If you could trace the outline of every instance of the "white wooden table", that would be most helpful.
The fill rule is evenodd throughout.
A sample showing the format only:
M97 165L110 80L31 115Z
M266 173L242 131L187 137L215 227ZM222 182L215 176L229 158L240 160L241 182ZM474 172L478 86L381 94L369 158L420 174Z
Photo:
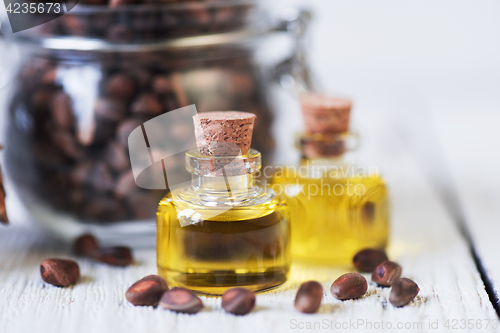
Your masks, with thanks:
M34 226L15 225L0 228L0 333L27 332L124 332L128 331L161 332L207 331L212 332L254 331L279 332L302 330L311 331L343 330L350 331L382 330L386 331L410 331L463 330L491 332L498 328L498 317L488 296L465 239L439 199L412 154L385 122L376 123L375 118L369 124L377 130L367 131L367 148L379 147L374 154L387 179L391 191L392 209L392 231L389 255L403 266L403 275L417 281L421 290L415 301L405 308L395 308L387 301L389 289L381 289L370 282L368 295L359 300L342 302L333 298L329 292L330 284L340 275L353 269L349 267L293 267L290 280L283 286L273 291L258 295L256 309L248 316L238 317L224 313L220 307L220 298L202 298L206 308L197 315L175 314L160 308L134 307L125 300L124 292L132 283L146 275L156 273L154 249L140 249L135 251L136 263L128 268L115 268L77 258L83 276L77 285L67 288L58 288L44 283L40 278L39 263L47 257L72 257L68 245L50 237ZM292 303L299 284L307 279L315 279L321 282L325 290L322 307L317 315L307 315L296 312ZM493 254L485 258L496 284L500 276ZM476 237L495 237L478 231ZM488 247L480 247L481 253L488 252ZM381 130L385 133L381 140L378 134Z

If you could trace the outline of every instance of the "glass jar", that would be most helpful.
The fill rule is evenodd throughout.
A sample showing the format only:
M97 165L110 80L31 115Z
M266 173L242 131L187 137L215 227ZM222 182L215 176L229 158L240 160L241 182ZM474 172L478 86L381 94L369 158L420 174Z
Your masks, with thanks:
M186 168L193 176L191 185L174 190L162 199L159 206L157 218L157 259L159 275L164 277L169 285L185 287L200 293L214 295L221 295L228 289L234 287L243 287L255 291L262 291L279 286L287 280L290 267L289 241L290 233L288 208L283 197L276 195L271 189L255 185L254 175L261 169L261 154L252 148L245 156L208 157L200 154L196 148L186 152Z
M152 245L155 231L154 221L157 204L164 195L165 191L141 189L135 185L128 154L127 139L132 130L162 113L192 104L196 105L199 112L221 110L243 110L255 113L258 117L255 126L254 146L262 152L265 162L274 149L271 127L273 115L268 103L267 86L272 80L270 71L264 71L254 59L260 37L277 30L285 31L295 23L305 24L302 15L280 23L278 27L257 19L254 2L237 0L188 4L126 6L114 8L79 5L63 16L31 30L13 35L22 46L26 55L7 99L8 116L5 139L5 158L7 175L17 194L33 219L64 238L72 238L84 232L94 233L104 242L118 238L123 242L140 239L140 243ZM183 157L167 165L170 173L183 169ZM180 125L174 134L180 142L188 132Z
M278 193L283 193L287 199L292 217L292 259L301 262L331 265L349 264L356 253L365 248L386 248L389 231L389 210L388 191L377 167L356 163L355 152L358 145L358 135L354 133L328 134L303 134L297 135L296 143L302 155L299 165L294 167L279 167L274 175L272 188Z

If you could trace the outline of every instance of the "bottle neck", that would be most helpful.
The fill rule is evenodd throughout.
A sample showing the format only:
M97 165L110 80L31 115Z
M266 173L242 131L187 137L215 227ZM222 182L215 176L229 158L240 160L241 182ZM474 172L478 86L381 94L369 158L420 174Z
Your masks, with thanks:
M303 133L296 136L296 145L301 153L301 157L299 169L302 176L310 178L321 178L334 172L339 172L344 173L348 170L354 170L354 152L358 146L359 140L357 133L319 134L321 133Z
M219 192L220 191L248 191L254 188L256 185L254 174L248 174L233 176L210 176L198 175L192 174L192 184L193 188L198 190Z
M265 189L256 185L256 175L261 167L261 158L260 153L252 149L245 156L229 156L213 157L200 154L196 148L186 153L186 168L192 175L192 179L191 186L176 192L179 198L187 202L193 203L209 207L222 207L261 202L270 196Z
M334 164L343 163L346 157L351 157L353 152L357 147L359 143L359 137L357 133L334 133L330 134L314 133L303 133L296 136L296 145L301 153L301 161L313 161L317 163L332 163Z

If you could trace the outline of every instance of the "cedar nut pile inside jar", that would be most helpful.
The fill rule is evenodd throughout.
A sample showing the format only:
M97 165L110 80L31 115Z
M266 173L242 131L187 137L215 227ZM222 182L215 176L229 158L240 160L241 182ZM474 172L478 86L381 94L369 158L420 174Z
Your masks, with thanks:
M158 203L166 190L142 189L136 185L129 160L128 135L149 120L166 112L195 103L198 112L218 110L247 110L258 115L254 146L262 152L265 160L273 149L271 130L272 117L267 101L266 88L260 73L253 60L253 48L239 35L235 37L236 30L246 28L256 4L246 1L211 2L154 4L136 3L132 6L118 6L117 2L80 4L61 17L16 36L20 45L26 48L27 59L21 65L8 100L9 123L6 146L7 172L28 211L40 222L60 234L67 235L71 231L63 227L72 222L82 228L120 222L153 222ZM184 156L170 159L165 167L169 175L184 171ZM176 124L174 138L183 143L191 133L192 123ZM216 33L225 36L220 43L210 44L204 36ZM87 50L80 38L94 38L100 41ZM186 45L184 37L198 35L195 43ZM111 229L99 229L97 234L112 233Z

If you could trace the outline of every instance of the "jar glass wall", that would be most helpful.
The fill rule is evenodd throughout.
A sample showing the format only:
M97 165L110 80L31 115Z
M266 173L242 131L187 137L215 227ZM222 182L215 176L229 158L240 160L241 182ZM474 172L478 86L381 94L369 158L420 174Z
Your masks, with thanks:
M260 75L252 60L252 51L244 47L225 46L200 50L117 52L90 52L46 49L35 47L28 60L21 67L9 98L5 156L7 173L26 207L37 220L63 236L72 237L82 232L92 231L103 238L121 237L127 233L139 235L146 233L154 237L154 218L157 204L164 195L162 191L142 190L135 185L128 156L127 141L129 133L146 121L168 111L194 103L199 111L242 109L251 111L259 116L255 146L267 153L272 150L272 145L263 139L272 137L270 132L271 114ZM180 123L175 137L181 142L189 133ZM172 173L183 167L183 158L178 159L168 166Z
M253 1L238 0L192 3L145 4L112 8L105 6L78 5L62 17L11 36L12 42L23 48L23 59L2 106L8 118L5 122L5 167L9 185L25 207L29 217L67 240L84 233L94 233L102 242L118 240L122 243L154 245L154 216L157 203L165 195L164 191L143 190L136 186L128 159L127 138L130 132L145 122L165 112L195 103L198 112L222 110L243 110L257 114L253 146L261 152L265 164L269 163L274 149L274 139L272 134L273 113L269 106L268 88L274 77L304 66L303 62L288 62L276 73L268 69L276 64L264 63L257 53L265 36L276 31L287 32L286 36L298 40L302 37L294 27L305 27L309 16L307 12L298 11L296 16L271 25ZM166 166L170 174L183 169L183 158L178 158ZM188 131L180 123L174 135L181 143Z

